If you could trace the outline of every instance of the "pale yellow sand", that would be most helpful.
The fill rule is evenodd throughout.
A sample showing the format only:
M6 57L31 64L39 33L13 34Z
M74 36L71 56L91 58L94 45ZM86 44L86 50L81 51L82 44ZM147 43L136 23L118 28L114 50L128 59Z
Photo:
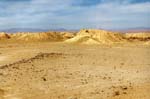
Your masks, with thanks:
M5 43L1 42L0 49L0 99L150 99L150 62L150 47L148 46L114 45L116 46L104 45L75 45L60 43L43 42L33 43L24 43L26 44L18 43Z

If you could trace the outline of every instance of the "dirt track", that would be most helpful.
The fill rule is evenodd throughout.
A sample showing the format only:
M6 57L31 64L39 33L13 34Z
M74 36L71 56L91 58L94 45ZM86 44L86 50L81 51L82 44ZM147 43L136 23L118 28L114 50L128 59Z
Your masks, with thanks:
M150 47L142 46L112 46L90 45L73 45L58 43L50 43L44 42L42 43L34 43L20 44L14 43L7 44L1 43L0 46L0 99L150 99L150 93L149 95L150 87Z

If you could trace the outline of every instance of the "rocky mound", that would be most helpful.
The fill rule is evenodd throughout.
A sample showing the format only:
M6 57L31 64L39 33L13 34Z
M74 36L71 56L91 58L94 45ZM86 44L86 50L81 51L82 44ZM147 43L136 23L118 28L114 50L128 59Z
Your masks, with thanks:
M97 30L90 29L86 30L82 30L78 33L77 34L74 38L66 40L65 42L72 43L78 43L93 44L110 44L119 42L123 42L126 41L124 38L123 34L112 32L107 31L103 30Z
M9 39L11 37L9 35L3 32L1 33L0 34L0 40Z
M68 39L66 38L70 38L73 37L71 33L67 33L55 32L42 32L38 33L17 33L9 35L11 36L11 39L22 41L62 41Z
M150 41L150 33L126 33L125 36L128 40L132 40L135 41L133 40L140 41Z

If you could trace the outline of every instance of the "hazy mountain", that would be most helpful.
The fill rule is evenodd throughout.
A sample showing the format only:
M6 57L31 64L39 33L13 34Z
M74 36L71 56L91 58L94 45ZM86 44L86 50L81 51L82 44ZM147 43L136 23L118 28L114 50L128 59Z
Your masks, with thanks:
M129 32L128 33L142 32L150 32L150 28L140 27L136 27L138 28L134 28L120 29L113 29L110 31L115 31L125 33Z
M39 32L54 31L65 31L76 32L80 30L71 30L62 28L54 29L45 29L31 28L9 28L11 29L0 30L0 32L12 33L21 32ZM150 28L140 27L136 28L132 28L122 29L106 29L98 28L101 30L108 30L114 32L120 32L125 33L129 32L127 33L141 32L150 32Z
M67 30L63 28L55 29L44 29L30 28L9 28L11 29L0 30L2 32L12 33L19 32L40 32L53 31L67 31Z

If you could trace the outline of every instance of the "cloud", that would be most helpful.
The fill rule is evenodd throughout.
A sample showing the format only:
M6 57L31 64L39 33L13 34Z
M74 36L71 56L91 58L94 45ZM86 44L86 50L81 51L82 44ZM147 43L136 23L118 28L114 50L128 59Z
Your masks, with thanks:
M146 27L150 26L150 9L150 2L147 0L94 0L9 0L12 2L7 2L3 0L1 1L0 2L0 29L11 28L20 28L18 27L24 28L22 27L40 28L44 29L45 28L65 28L70 29L89 28L120 28L141 27Z
M75 6L94 6L100 4L98 3L103 3L103 0L78 0L78 2L72 2L72 5Z

